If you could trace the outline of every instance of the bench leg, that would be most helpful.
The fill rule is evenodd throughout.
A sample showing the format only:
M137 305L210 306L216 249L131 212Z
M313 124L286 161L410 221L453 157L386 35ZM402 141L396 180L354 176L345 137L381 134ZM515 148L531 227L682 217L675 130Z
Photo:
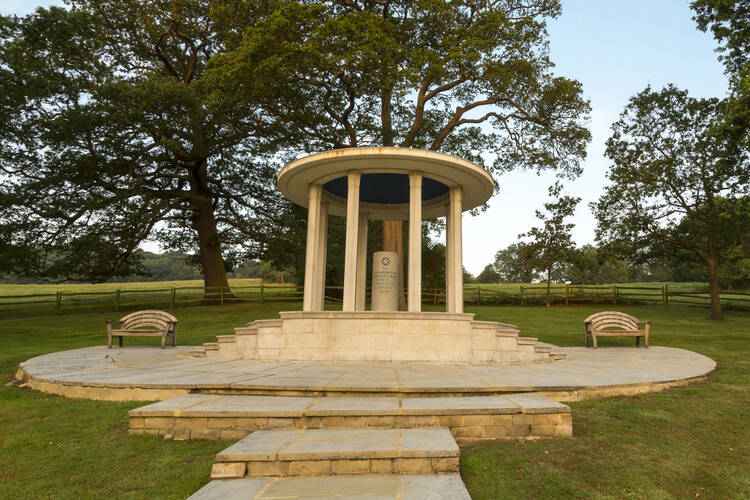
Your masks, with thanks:
M644 348L648 348L648 335L644 335Z
M640 345L640 336L636 336L635 339L636 337L636 347L639 347Z
M119 338L119 347L123 347L123 337L121 336L117 337Z
M108 333L108 345L107 343L108 349L110 349L112 348L112 337L111 333Z
M172 337L172 347L176 347L176 334L173 334Z
M166 334L164 334L161 338L161 348L164 349L165 347L166 338Z
M592 334L593 346L594 349L597 349L598 347L597 342L596 335Z

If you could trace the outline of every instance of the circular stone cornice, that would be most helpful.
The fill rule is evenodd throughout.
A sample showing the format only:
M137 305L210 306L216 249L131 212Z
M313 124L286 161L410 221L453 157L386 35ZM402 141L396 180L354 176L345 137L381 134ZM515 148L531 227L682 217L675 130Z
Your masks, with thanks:
M491 175L484 169L474 163L448 154L425 150L393 147L367 147L335 150L314 154L291 162L282 169L277 178L278 188L285 197L296 204L307 207L309 186L313 184L328 185L351 172L360 172L365 179L366 174L398 174L407 175L414 172L421 172L424 177L448 187L461 186L463 195L463 212L484 204L493 194L495 185ZM408 219L409 203L379 203L370 201L361 203L361 209L367 213L369 218L391 220ZM449 196L447 191L442 194L422 201L423 218L446 216ZM346 216L346 198L324 188L324 197L328 204L328 214ZM386 176L372 176L372 178L389 178Z

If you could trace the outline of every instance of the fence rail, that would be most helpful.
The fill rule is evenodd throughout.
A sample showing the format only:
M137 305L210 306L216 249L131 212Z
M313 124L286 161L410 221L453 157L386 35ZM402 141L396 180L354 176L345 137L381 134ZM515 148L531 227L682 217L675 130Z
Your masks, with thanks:
M121 311L147 307L172 309L206 304L223 305L244 302L256 303L294 301L301 301L303 293L302 286L258 283L247 285L237 285L230 288L205 289L199 286L191 286L145 289L120 289L104 291L60 291L53 293L44 293L0 295L0 315L16 311L60 313L71 310L108 310ZM559 304L606 303L614 305L623 303L662 304L678 303L706 307L711 303L707 290L688 290L672 291L667 284L657 287L653 286L587 285L557 285L550 288L551 303ZM519 286L517 290L499 290L490 286L468 285L463 288L465 304L480 305L517 304L524 305L539 305L546 301L547 286L530 285ZM750 309L750 293L744 292L724 291L720 293L721 306L731 309ZM437 288L423 288L422 293L422 303L438 305L445 303L445 290ZM329 303L342 303L343 287L331 286L325 289L325 300Z

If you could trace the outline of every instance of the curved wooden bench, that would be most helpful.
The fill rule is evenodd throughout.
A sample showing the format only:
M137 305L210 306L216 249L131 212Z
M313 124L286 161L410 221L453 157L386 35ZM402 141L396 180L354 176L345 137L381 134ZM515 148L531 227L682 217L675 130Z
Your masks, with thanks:
M639 347L640 337L644 337L644 347L648 348L648 338L651 321L641 321L631 315L625 313L614 311L606 311L593 314L584 320L585 330L585 345L589 348L589 340L593 339L593 347L597 349L597 336L632 336L636 338L636 347Z
M172 337L172 347L176 346L176 325L178 320L172 314L157 310L144 310L132 313L125 316L119 320L119 329L113 330L111 321L107 319L106 323L108 338L108 348L112 348L112 337L119 337L119 346L123 347L123 337L128 336L157 336L161 337L161 348L165 347L167 335Z

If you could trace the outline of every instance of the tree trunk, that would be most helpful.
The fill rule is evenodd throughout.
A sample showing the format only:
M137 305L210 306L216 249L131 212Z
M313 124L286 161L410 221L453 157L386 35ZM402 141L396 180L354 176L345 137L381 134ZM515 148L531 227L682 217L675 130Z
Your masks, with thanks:
M720 301L718 277L718 259L715 250L712 249L709 256L706 261L708 272L709 292L711 304L711 314L710 319L715 320L722 320L723 318Z
M404 293L404 279L403 236L403 221L387 221L383 220L382 243L382 247L383 251L390 251L398 253L398 306L399 310L406 310L406 301Z
M546 300L546 308L550 308L551 306L551 267L548 267L547 272L547 279Z
M190 168L191 174L191 215L193 227L197 234L199 251L204 279L204 299L218 302L222 288L224 291L224 297L230 297L231 293L229 288L214 211L212 200L208 187L207 178L206 163L203 159Z

